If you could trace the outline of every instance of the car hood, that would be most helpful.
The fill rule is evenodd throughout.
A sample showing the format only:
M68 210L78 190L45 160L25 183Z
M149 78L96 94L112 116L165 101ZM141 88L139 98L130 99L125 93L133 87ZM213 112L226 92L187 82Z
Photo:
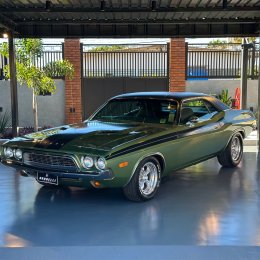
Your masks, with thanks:
M58 150L81 152L98 153L99 155L102 150L105 155L114 148L134 142L141 138L151 137L153 135L165 130L168 127L161 125L139 123L131 123L127 124L93 121L89 121L78 124L67 125L42 131L30 134L10 140L9 144L14 144L29 148L49 149Z

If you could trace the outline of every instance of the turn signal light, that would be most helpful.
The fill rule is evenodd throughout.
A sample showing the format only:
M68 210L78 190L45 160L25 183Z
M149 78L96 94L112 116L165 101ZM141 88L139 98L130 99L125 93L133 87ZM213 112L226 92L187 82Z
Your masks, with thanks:
M128 162L123 162L118 165L120 167L118 168L123 168L127 166L128 166Z
M96 187L100 187L101 186L100 182L96 181L94 181L94 186Z

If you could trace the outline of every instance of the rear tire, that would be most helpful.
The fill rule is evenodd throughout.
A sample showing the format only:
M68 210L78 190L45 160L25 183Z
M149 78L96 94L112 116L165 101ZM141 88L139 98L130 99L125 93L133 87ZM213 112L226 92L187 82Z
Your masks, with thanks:
M126 198L132 201L138 202L145 201L152 199L155 195L158 189L160 184L161 174L161 167L159 161L154 157L148 157L141 161L135 171L134 174L129 182L123 189L124 194Z
M243 138L241 134L239 133L235 133L237 134L234 134L226 148L217 156L219 163L224 167L228 167L230 168L235 167L241 162L243 155Z

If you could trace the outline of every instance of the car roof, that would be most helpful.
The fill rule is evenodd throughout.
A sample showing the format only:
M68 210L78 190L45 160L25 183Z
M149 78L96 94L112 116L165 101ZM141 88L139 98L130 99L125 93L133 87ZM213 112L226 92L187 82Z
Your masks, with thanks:
M166 98L164 99L171 98L180 101L187 98L200 97L207 97L208 95L202 93L190 92L168 92L164 91L166 92L137 92L124 94L116 96L113 98L111 99L122 98L140 98Z

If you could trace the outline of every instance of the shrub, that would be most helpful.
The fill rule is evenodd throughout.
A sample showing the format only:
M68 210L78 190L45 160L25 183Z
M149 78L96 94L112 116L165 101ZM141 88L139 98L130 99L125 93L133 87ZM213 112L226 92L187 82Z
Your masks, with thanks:
M226 90L222 90L221 94L217 95L216 97L224 103L230 107L231 107L232 103L232 99L229 95L229 93L227 89Z

